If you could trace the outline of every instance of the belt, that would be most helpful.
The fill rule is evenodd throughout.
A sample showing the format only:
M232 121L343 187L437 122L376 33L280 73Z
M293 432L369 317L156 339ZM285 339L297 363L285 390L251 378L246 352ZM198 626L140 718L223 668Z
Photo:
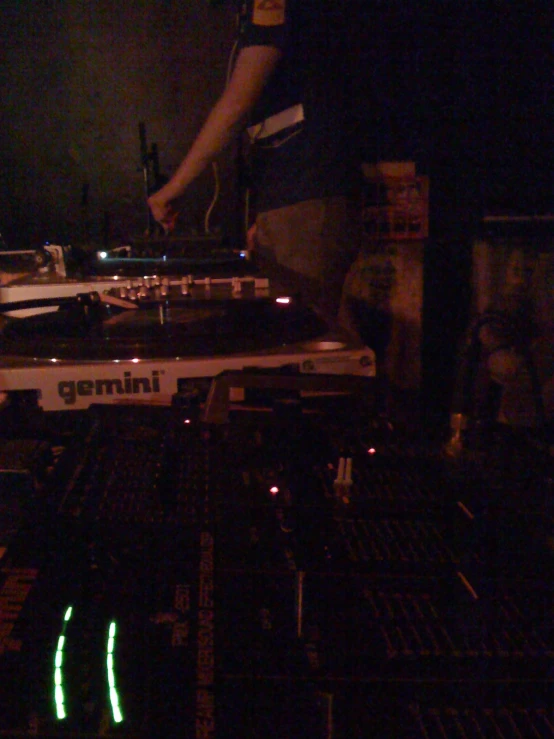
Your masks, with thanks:
M251 139L255 141L266 138L298 124L304 120L304 110L303 105L299 103L269 117L260 123L249 127L247 131Z

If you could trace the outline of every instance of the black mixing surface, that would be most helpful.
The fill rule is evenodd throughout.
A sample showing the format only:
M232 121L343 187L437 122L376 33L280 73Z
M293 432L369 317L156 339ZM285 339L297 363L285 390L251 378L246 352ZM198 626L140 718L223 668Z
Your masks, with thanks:
M314 738L549 737L554 737L552 587L538 568L534 576L492 577L482 529L463 501L463 484L452 477L440 455L402 438L354 398L299 397L284 393L269 407L230 412L229 423L211 424L179 407L97 406L82 414L71 414L73 433L59 427L55 416L41 415L31 429L38 444L51 443L55 462L38 484L2 559L0 665L3 703L0 736L61 736Z

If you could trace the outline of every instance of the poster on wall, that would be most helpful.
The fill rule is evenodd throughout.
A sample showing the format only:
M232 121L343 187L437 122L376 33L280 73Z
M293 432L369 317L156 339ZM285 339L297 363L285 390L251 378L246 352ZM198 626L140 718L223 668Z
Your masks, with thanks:
M428 232L428 178L419 176L414 162L398 161L363 165L364 187L362 210L363 235L361 252L351 269L345 283L347 302L363 339L376 353L379 372L397 389L417 392L421 382L421 359L424 243Z
M368 241L419 241L428 237L429 225L429 181L427 176L417 174L415 162L379 162L375 164L362 163L363 181L363 217L364 235Z

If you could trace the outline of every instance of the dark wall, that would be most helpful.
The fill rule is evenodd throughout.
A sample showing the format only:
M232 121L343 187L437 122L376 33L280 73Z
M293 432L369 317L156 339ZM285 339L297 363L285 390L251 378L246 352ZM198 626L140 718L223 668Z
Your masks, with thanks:
M170 173L180 160L224 83L234 20L230 9L211 9L207 0L129 0L123 4L107 0L4 0L0 5L0 46L3 64L0 79L0 228L14 241L50 239L64 241L119 239L142 231L145 224L144 190L140 170L138 123L144 120L149 142L158 143L162 171ZM360 154L365 160L414 158L420 171L431 175L432 233L458 238L472 228L484 207L540 212L552 206L553 152L551 130L552 4L455 0L415 3L410 0L349 0L352 61L351 92L357 119ZM184 198L181 228L200 227L213 193L213 173L205 173ZM236 174L234 151L221 159L222 194L213 221L225 224L233 217Z
M140 169L139 122L145 122L148 142L158 144L161 170L169 173L178 163L224 83L233 21L232 13L211 10L203 0L179 3L138 0L122 3L99 0L93 2L41 0L4 0L0 8L0 43L5 63L0 85L2 128L1 218L12 235L31 238L72 239L86 227L92 240L101 239L107 218L114 239L145 228L144 186ZM213 194L213 178L209 172L197 184L184 204L183 220L192 227L200 223ZM222 205L228 188L228 165L222 160Z
M405 2L376 2L364 12L371 41L364 47L361 67L371 71L363 83L368 94L360 96L363 120L369 121L373 132L365 137L369 157L414 159L431 178L433 230L443 235L459 220L465 232L466 220L484 209L532 213L554 208L554 148L552 142L553 45L554 17L551 2L489 2L466 0L442 0L434 2Z

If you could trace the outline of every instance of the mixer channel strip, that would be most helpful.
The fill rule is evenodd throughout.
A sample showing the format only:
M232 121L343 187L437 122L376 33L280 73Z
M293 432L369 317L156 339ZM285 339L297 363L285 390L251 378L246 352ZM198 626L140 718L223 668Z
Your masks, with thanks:
M414 469L409 465L405 465L403 469L396 469L390 466L390 461L385 468L372 464L371 456L365 464L357 465L357 487L353 492L354 497L357 493L360 499L369 504L383 503L397 505L401 502L422 506L436 502L441 491L433 488L429 479L424 476L420 470Z
M286 679L294 675L307 677L326 689L336 688L344 682L363 683L385 680L470 680L544 680L549 676L554 655L551 640L548 604L552 594L545 595L545 603L523 615L526 601L514 601L507 595L475 601L469 581L462 577L451 581L378 578L338 577L298 572L289 574L232 572L223 571L215 589L223 594L235 592L239 601L221 614L221 644L225 645L221 676L228 679L244 673L243 665L227 661L237 645L229 640L229 634L243 634L245 640L237 647L242 660L254 664L259 680ZM305 645L304 666L295 636ZM249 624L249 629L237 627L237 623ZM226 614L232 614L237 621L228 621ZM259 648L265 640L266 649Z
M108 524L131 525L182 525L183 521L193 524L196 514L197 493L205 484L205 450L200 439L189 431L189 426L182 419L176 428L168 409L149 409L144 413L131 408L119 415L126 417L126 423L116 419L119 409L106 409L97 412L114 419L113 424L95 422L89 436L85 465L74 465L74 470L66 472L68 479L58 510L60 514L76 519L85 518ZM73 458L76 449L71 446L66 451L66 457ZM69 463L64 457L60 462L61 467Z
M336 522L339 538L344 544L348 559L355 568L365 567L373 569L386 568L390 571L414 569L429 567L440 568L450 564L458 566L466 556L475 561L475 555L455 552L455 545L447 539L446 528L441 520L425 519L413 517L409 520L384 518L380 519L341 517L337 516Z
M376 737L380 739L518 739L546 739L554 736L554 715L551 692L542 685L530 683L523 685L486 683L480 682L433 683L422 680L417 685L386 682L367 685L350 685L346 688L320 693L333 708L332 735L338 737Z
M399 454L391 455L383 448L370 446L361 452L352 456L355 474L350 495L351 503L359 507L388 510L407 511L424 508L429 509L440 509L451 501L453 492L441 469L440 460L433 461L422 459L415 460L409 456L405 459ZM334 480L328 475L328 484L333 484Z
M411 712L418 735L427 739L451 739L455 737L471 739L478 737L503 737L511 739L527 739L527 737L554 737L554 711L546 709L530 710L526 708L490 708L479 711L472 709L440 708L421 713L414 708Z

